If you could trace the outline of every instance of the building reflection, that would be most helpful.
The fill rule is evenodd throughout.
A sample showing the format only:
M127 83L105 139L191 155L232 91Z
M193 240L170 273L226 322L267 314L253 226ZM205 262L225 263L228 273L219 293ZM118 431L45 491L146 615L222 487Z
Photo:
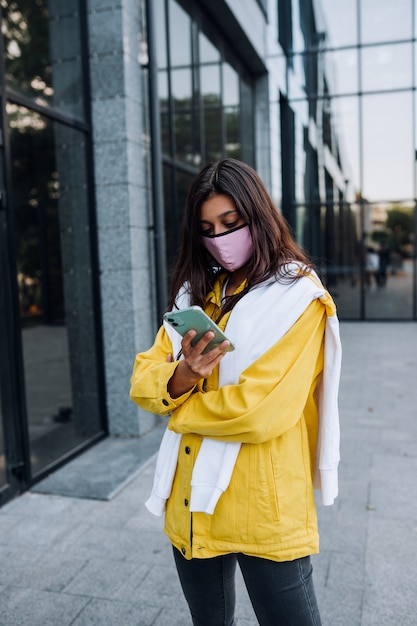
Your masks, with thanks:
M307 1L301 3L300 30L286 59L290 74L288 98L283 98L289 111L284 111L285 124L281 124L283 172L289 171L294 163L295 174L283 181L282 209L294 227L299 239L312 254L321 273L338 304L340 316L345 319L414 319L415 251L415 169L413 160L415 128L413 57L414 53L412 3L404 3L398 11L387 5L374 7L381 29L374 27L375 15L369 3L322 0L320 11ZM370 282L370 260L374 262L375 268ZM288 156L287 144L292 144L293 155Z

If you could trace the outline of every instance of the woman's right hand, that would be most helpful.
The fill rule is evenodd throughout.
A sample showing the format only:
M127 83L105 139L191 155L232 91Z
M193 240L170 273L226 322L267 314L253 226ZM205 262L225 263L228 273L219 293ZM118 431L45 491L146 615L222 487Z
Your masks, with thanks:
M173 399L189 391L202 379L208 378L214 369L220 362L230 344L230 341L225 341L206 353L203 352L214 336L214 332L208 331L193 347L191 342L196 335L196 330L190 330L183 338L181 343L183 359L179 361L173 375L168 383L168 391Z

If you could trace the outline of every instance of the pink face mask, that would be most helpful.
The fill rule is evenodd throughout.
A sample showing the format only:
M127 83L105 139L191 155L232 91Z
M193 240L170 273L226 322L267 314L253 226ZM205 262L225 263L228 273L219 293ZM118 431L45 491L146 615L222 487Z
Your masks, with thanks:
M202 243L210 253L218 262L224 268L232 272L240 268L249 260L253 253L253 244L248 224L245 224L237 228L218 235L210 236L202 236Z

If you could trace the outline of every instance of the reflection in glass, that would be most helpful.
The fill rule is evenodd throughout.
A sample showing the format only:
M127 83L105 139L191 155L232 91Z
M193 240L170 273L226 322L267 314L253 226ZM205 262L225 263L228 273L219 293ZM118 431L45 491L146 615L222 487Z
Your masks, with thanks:
M225 124L226 132L225 153L227 156L239 159L240 154L239 123L239 109L236 107L225 108Z
M227 63L223 63L223 106L237 106L240 100L239 91L239 80L237 72Z
M169 270L172 269L177 257L179 241L179 226L181 221L187 193L194 176L178 170L172 171L168 166L164 166L163 171L163 181L165 216L166 237L167 247L167 261Z
M171 142L170 143L169 120L169 116L168 112L169 108L168 89L168 72L164 70L160 70L158 73L158 90L160 114L161 138L161 145L163 154L169 154Z
M362 43L386 42L412 38L412 0L397 0L394 2L382 2L379 0L361 0L360 5L361 9L360 13L361 35ZM328 3L332 0L326 0Z
M381 94L362 97L363 117L363 185L362 196L368 201L385 199L389 200L394 199L404 200L414 197L413 162L411 157L414 153L412 115L412 92Z
M83 88L81 60L80 26L79 22L80 16L77 0L69 0L64 3L51 0L39 0L31 2L23 0L2 3L4 44L5 50L6 81L10 87L34 98L38 104L51 105L79 119L84 119Z
M165 0L154 0L155 4L155 14L159 18L155 20L156 36L156 44L157 64L159 68L166 68L168 63L167 60L166 33L165 28L166 21L165 18Z
M327 85L330 95L357 94L359 89L358 78L358 52L357 48L343 49L345 50L327 51L324 53L325 57L325 61Z
M187 68L183 69L172 70L171 75L172 96L174 100L176 109L183 108L189 108L191 103L192 95L192 82L191 69Z
M191 65L191 18L174 0L170 0L169 7L169 25L170 47L170 62L171 66Z
M161 137L161 143L162 151L164 155L169 155L171 148L170 136L169 127L169 116L167 111L161 111L160 115Z
M200 70L200 87L202 96L205 104L214 104L218 105L220 102L220 67L219 63L214 65L202 66Z
M168 97L169 93L168 80L168 72L165 70L159 70L158 73L158 94L160 102L160 107L168 107Z
M333 114L332 123L338 142L339 155L346 187L347 200L352 202L361 188L360 169L359 130L359 98L355 97L345 97L343 98L334 98L332 102L332 108Z
M204 129L205 131L204 135L205 143L205 161L208 162L215 161L221 158L222 154L222 122L221 109L219 108L204 109Z
M9 104L8 108L12 171L12 204L16 234L17 277L22 335L25 381L32 473L36 473L100 431L94 321L92 295L90 245L84 136L73 129L53 123L35 112Z
M199 37L199 41L200 49L199 47L200 61L201 64L212 62L220 62L220 52L201 31Z
M413 272L414 256L415 220L413 203L380 203L364 205L365 217L364 249L365 263L365 303L366 315L368 319L410 319L412 315Z
M338 191L334 197L332 231L328 231L325 235L328 241L334 237L333 259L322 268L326 283L336 303L340 319L360 319L361 313L360 225L360 209L359 205L347 202L345 194ZM326 228L329 228L329 221L327 220Z
M326 42L329 47L335 47L352 45L356 45L358 41L357 30L357 1L352 1L346 2L346 0L321 0L325 23L325 30L327 34Z
M182 217L183 210L185 206L187 194L193 180L193 176L184 172L176 171L176 203L179 208L179 214L178 216L180 220Z
M374 46L367 48L362 48L361 54L362 64L362 71L363 91L369 91L408 88L412 85L412 44L397 44L378 46Z
M185 112L174 115L174 128L175 136L176 158L182 161L187 161L189 162L193 160L193 140L192 117L190 113Z
M171 174L171 169L165 165L163 165L163 187L164 199L165 221L165 229L166 245L168 270L171 270L176 259L178 246L177 236L178 232L178 218L176 214L176 206L174 198L172 175Z

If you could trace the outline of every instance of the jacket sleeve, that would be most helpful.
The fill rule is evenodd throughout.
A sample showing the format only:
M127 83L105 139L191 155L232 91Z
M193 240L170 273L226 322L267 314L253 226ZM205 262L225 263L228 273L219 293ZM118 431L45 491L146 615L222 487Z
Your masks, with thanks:
M166 362L168 354L172 353L172 344L165 329L161 326L152 347L148 351L138 354L136 357L130 382L130 396L133 401L146 411L160 415L168 415L182 404L193 393L194 389L173 400L167 390L167 385L179 362Z
M323 368L323 346L325 323L325 308L319 300L314 300L295 324L277 343L243 372L237 385L227 385L217 390L193 394L173 412L167 427L177 433L194 433L207 437L224 441L236 441L246 443L262 443L280 436L295 425L301 417Z

